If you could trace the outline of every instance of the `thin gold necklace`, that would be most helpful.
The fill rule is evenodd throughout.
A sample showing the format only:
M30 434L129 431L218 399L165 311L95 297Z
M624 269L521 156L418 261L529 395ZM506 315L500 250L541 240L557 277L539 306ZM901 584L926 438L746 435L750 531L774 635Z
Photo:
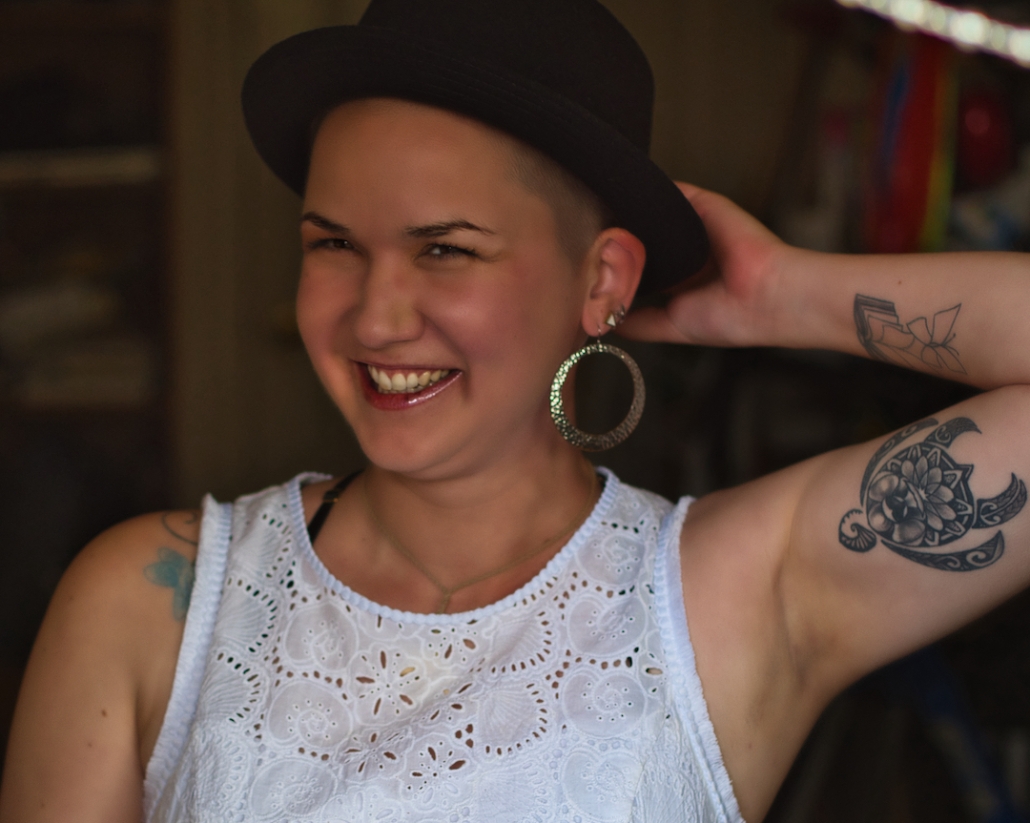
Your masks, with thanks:
M550 537L540 545L525 553L519 555L495 570L476 575L452 586L448 586L439 581L425 565L391 533L375 512L368 492L367 475L362 475L363 498L368 512L374 524L394 549L439 590L441 598L436 614L443 614L447 612L453 594L461 590L506 572L540 554L576 529L587 517L594 504L594 499L598 481L596 473L591 471L592 482L585 504L572 521L560 532Z

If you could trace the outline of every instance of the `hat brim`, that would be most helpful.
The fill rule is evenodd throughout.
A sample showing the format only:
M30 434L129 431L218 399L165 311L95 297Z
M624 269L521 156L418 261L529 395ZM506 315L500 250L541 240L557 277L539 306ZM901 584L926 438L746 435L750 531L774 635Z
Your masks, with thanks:
M554 159L588 185L611 209L618 225L636 235L646 246L647 259L639 294L647 294L673 286L702 267L708 256L709 244L700 218L673 182L639 147L585 108L535 82L485 62L436 50L431 43L388 29L365 25L324 28L298 34L272 47L253 64L244 83L242 96L244 119L258 153L274 173L296 193L304 195L314 123L332 107L347 100L379 96L406 99L462 113L515 136Z

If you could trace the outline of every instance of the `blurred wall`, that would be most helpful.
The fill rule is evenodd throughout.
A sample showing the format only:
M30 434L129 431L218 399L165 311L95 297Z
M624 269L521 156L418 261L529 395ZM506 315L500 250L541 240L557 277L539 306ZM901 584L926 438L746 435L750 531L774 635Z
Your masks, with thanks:
M672 177L721 192L755 213L765 205L786 133L806 52L806 40L786 22L783 9L794 4L786 0L603 0L642 44L652 63L657 83L652 156Z
M172 110L170 114L174 173L171 213L171 282L173 370L173 498L179 505L195 505L207 490L224 499L279 480L303 469L337 471L360 459L345 426L318 386L297 339L289 331L290 302L297 274L299 201L263 167L247 139L240 112L239 91L248 66L266 47L293 33L321 25L355 21L365 3L342 0L179 0L173 4Z
M179 505L194 505L207 490L224 500L306 469L338 472L360 464L360 454L340 417L322 393L297 342L287 327L298 262L298 200L261 165L245 134L237 101L246 68L265 48L285 36L315 26L356 21L367 0L177 0L173 4L170 126L172 137L174 176L171 215L171 278L173 362L173 497ZM758 212L772 181L804 55L804 42L780 17L781 0L608 0L607 4L638 38L656 69L657 95L653 156L671 175L720 191Z

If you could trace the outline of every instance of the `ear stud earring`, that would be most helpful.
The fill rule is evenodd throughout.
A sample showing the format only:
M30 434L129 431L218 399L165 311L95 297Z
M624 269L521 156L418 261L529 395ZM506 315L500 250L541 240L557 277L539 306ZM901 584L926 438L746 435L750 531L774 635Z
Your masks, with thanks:
M609 314L605 322L610 328L614 329L623 322L626 316L626 308L620 304L619 307Z

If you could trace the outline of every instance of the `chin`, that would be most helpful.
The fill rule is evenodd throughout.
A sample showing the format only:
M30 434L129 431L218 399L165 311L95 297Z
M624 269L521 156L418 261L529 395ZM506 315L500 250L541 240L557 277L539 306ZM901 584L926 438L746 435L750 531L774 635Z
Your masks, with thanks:
M422 476L435 474L434 470L450 463L468 439L454 409L447 410L434 408L435 404L384 410L369 403L362 390L358 389L357 393L337 404L354 433L359 445L369 462L382 469L406 475Z
M461 473L458 463L463 462L460 457L462 448L446 441L450 440L441 433L429 437L403 436L411 433L395 433L357 434L359 444L370 463L382 470L418 479L436 479Z

